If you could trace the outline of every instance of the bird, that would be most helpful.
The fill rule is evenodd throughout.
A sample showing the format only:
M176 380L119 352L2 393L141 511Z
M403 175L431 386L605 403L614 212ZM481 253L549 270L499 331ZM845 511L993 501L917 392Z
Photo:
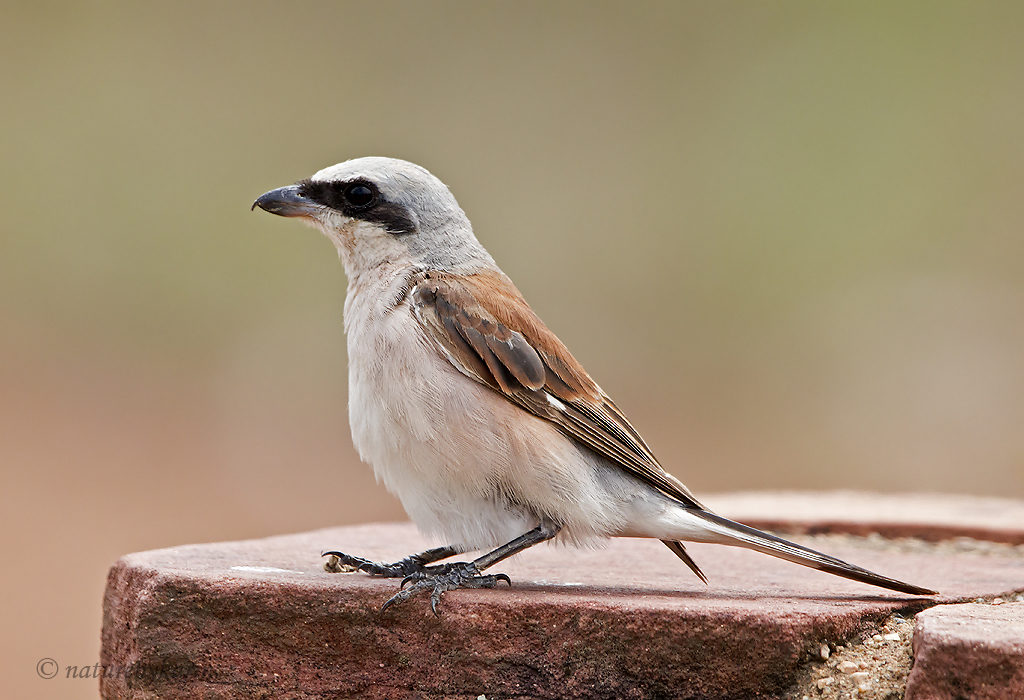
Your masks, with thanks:
M702 504L680 480L668 472L624 414L541 319L479 241L468 218L446 185L423 167L402 159L360 156L317 171L312 177L261 194L251 206L276 215L297 218L321 231L336 246L348 281L344 311L349 380L348 409L353 445L423 533L449 543L387 564L339 551L325 551L327 571L355 571L402 580L399 590L383 604L382 609L425 594L435 615L444 593L461 588L489 588L512 581L506 574L485 573L490 567L536 544L551 540L580 547L615 537L658 538L707 585L707 578L685 548L684 542L716 543L747 548L857 581L912 595L934 595L936 591L890 578L716 514ZM440 563L461 553L485 551L473 560Z

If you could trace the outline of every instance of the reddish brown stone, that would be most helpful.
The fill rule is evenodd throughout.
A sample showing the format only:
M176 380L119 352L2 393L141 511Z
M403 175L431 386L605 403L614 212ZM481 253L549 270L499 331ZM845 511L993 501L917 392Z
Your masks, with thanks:
M743 492L708 496L701 499L707 506L726 516L761 528L800 533L844 533L860 535L878 533L887 537L910 537L930 541L966 537L1001 543L1024 544L1024 501L1007 499L946 494L913 495L907 494L881 494L858 492Z
M410 524L349 527L254 541L178 547L125 556L110 571L105 601L102 658L109 674L100 685L106 698L193 697L239 698L262 697L470 697L715 698L775 697L793 683L801 665L826 641L839 642L894 611L915 612L935 601L895 594L743 550L711 545L687 545L711 581L706 588L659 542L621 539L596 552L540 545L497 568L513 576L513 588L449 592L442 603L442 618L436 619L421 598L381 613L378 606L397 590L397 581L322 572L319 552L330 547L391 561L428 546ZM1010 557L897 552L851 544L829 552L881 572L943 591L940 602L1005 592L1022 586L1022 559Z
M943 605L924 611L917 617L913 643L915 662L908 681L906 700L935 700L953 698L992 700L1024 697L1024 603L1008 603L1000 605L977 604Z

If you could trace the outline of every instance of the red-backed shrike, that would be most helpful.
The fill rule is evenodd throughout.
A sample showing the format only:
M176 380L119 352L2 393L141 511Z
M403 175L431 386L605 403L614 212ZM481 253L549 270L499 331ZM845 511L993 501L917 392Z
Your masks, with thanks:
M910 594L933 594L931 590L894 580L708 512L678 479L666 472L625 416L542 321L480 243L448 187L422 167L396 159L367 157L336 164L297 184L266 192L253 205L280 216L299 217L322 231L337 247L349 281L344 313L349 359L349 414L354 446L420 529L451 543L388 565L332 551L328 570L354 567L374 575L401 577L412 583L387 601L384 607L428 590L434 612L443 592L461 587L491 587L508 576L481 573L492 565L534 544L555 538L575 545L615 536L659 538L703 580L707 581L680 541L710 542L745 547L855 580ZM470 562L433 564L458 553L496 548Z

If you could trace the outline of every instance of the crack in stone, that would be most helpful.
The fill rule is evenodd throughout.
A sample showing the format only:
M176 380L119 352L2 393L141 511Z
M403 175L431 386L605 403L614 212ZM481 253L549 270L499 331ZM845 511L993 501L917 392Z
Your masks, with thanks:
M816 657L812 654L793 685L782 697L795 700L842 700L846 698L861 698L865 700L903 700L913 662L913 639L917 613L941 605L953 606L971 603L997 605L1012 602L1024 602L1024 588L984 597L964 598L950 602L925 601L923 605L894 612L879 623L867 623L861 630L845 639L832 642L822 640ZM845 540L859 540L881 548L899 551L939 551L988 555L1024 557L1024 545L989 542L962 537L940 542L927 542L906 538L887 538L874 534L864 537L840 534L814 536L815 546L821 546L821 540L841 543Z

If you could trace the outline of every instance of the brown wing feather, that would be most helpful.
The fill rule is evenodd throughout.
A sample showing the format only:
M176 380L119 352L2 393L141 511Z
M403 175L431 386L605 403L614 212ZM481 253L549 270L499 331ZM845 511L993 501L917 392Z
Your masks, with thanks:
M456 368L530 412L557 425L564 432L666 494L690 506L702 507L687 488L664 470L633 426L573 357L564 344L535 315L511 281L498 271L470 275L430 272L415 277L412 298L414 311L429 336L436 342Z

